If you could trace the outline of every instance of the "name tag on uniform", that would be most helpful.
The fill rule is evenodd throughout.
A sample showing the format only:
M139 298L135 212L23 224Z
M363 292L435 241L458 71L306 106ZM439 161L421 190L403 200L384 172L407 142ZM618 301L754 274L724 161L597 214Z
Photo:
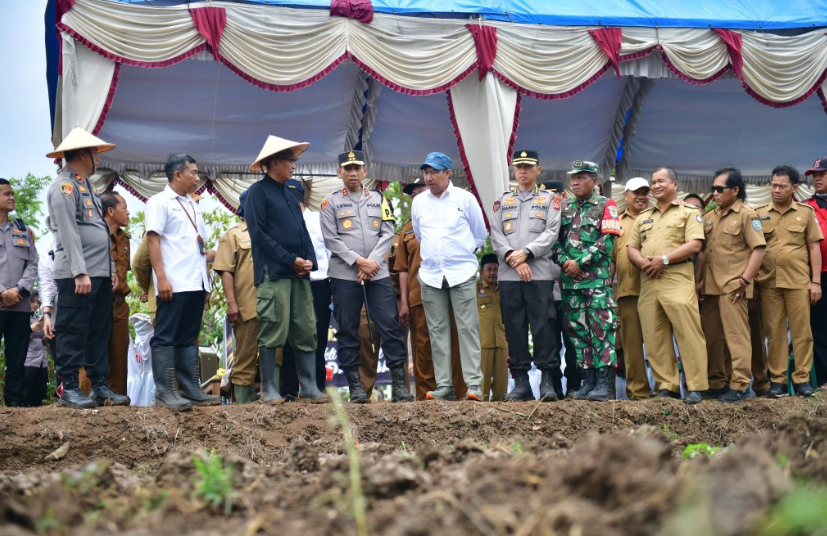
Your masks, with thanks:
M642 221L642 224L645 224L654 223L654 220L652 219L647 219Z

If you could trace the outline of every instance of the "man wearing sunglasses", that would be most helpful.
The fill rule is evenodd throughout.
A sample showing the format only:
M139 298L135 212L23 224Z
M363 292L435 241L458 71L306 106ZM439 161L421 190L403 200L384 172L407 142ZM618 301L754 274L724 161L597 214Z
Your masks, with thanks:
M743 400L747 395L751 379L751 348L747 301L753 297L753 280L760 268L765 252L765 242L762 223L756 212L744 202L746 198L745 184L738 168L723 168L715 173L712 190L716 208L703 216L705 240L704 249L699 255L696 271L696 285L703 304L702 326L706 337L708 357L708 395L719 396L721 401L733 403ZM727 373L728 368L722 342L727 344L731 357L731 378Z

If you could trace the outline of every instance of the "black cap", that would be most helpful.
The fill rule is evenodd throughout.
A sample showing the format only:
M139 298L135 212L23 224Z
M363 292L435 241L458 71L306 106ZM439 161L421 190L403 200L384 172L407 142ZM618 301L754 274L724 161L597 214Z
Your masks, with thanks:
M542 188L548 191L561 193L564 192L564 185L562 181L556 180L548 180L550 181L545 181L541 183Z
M538 151L534 150L520 150L514 152L512 158L512 165L520 165L524 164L533 165L539 165L539 155Z
M364 154L362 151L352 150L338 155L339 166L342 167L349 165L356 165L365 166L365 161Z
M813 174L814 172L827 170L827 157L823 157L817 160L816 160L812 167L805 172L805 176Z
M418 186L426 186L424 179L420 177L415 180L414 182L406 184L402 189L403 193L410 196L415 188Z
M480 267L482 267L489 263L493 263L498 264L498 258L496 254L492 253L489 253L482 256L480 262Z

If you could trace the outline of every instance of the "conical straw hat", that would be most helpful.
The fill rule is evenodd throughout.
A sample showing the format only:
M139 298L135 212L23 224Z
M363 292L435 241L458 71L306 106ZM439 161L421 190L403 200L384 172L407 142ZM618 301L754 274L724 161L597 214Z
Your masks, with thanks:
M297 157L309 148L310 144L307 142L296 142L270 135L267 139L256 160L249 168L251 172L265 171L259 163L264 159L270 156L281 152L288 149L292 149L295 157Z
M64 158L66 151L88 148L95 149L97 153L109 151L116 148L116 145L108 143L87 132L83 129L79 127L75 127L63 140L60 144L54 151L45 155L50 158Z

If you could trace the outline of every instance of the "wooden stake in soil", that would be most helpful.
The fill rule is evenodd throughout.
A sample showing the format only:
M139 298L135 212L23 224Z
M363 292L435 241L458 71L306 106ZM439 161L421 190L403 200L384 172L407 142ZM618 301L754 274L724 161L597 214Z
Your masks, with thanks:
M366 516L366 502L362 490L360 464L360 455L355 443L351 427L341 398L337 389L331 387L327 389L328 394L336 412L336 417L342 432L345 449L348 456L350 481L352 500L353 514L357 527L358 536L368 536L368 532Z

